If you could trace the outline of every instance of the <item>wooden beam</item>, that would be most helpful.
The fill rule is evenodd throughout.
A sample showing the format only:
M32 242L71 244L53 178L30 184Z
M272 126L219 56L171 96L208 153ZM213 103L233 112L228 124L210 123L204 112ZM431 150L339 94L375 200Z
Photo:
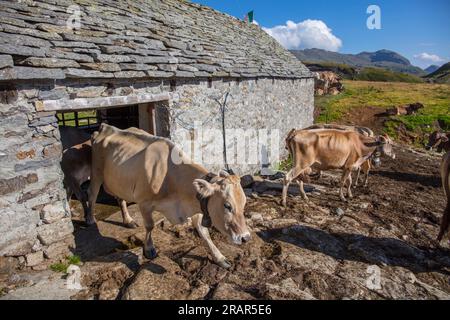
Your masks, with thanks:
M159 94L146 94L122 96L91 98L79 98L73 99L51 100L39 101L35 102L36 109L40 111L75 111L93 109L97 109L145 103L168 100L170 99L170 93L161 93Z

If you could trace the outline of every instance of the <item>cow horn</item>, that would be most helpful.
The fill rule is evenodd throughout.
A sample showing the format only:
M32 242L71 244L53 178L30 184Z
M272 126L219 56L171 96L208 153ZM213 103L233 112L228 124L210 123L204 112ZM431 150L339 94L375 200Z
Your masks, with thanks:
M223 178L226 178L230 176L230 174L224 170L220 170L218 173L219 176Z

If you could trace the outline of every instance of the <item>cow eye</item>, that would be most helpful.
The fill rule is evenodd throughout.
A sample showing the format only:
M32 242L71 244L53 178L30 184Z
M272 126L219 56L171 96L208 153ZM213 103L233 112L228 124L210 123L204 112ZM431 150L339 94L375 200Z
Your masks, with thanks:
M232 211L232 207L230 203L226 202L225 204L224 202L224 208L229 211L231 212Z

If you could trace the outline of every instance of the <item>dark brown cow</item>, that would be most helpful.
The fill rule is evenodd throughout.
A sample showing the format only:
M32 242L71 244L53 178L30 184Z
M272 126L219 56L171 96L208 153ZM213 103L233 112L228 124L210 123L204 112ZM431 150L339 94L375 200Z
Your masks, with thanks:
M63 152L61 164L61 167L64 174L64 184L67 194L67 199L70 200L73 194L74 194L83 206L84 214L86 215L88 211L88 197L86 192L82 190L82 184L90 180L92 156L92 151L91 136L87 133L79 129L71 127L62 127L60 130L63 147ZM126 202L116 197L122 212L123 223L129 228L135 228L138 226L131 217L128 211Z
M431 151L431 150L435 148L438 152L442 152L444 149L445 153L450 151L450 133L444 133L437 131L435 131L429 136L429 140L426 149Z

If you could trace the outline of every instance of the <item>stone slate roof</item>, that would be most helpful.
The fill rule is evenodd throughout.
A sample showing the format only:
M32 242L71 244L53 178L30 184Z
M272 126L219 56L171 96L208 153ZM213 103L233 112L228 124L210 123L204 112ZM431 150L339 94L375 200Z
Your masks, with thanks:
M260 28L209 8L181 0L34 0L10 1L0 1L0 80L27 79L108 78L253 77L285 77L294 78L311 77L309 70L289 52L283 48ZM69 6L76 4L82 9L81 28L72 30L65 25L72 13L67 13Z

